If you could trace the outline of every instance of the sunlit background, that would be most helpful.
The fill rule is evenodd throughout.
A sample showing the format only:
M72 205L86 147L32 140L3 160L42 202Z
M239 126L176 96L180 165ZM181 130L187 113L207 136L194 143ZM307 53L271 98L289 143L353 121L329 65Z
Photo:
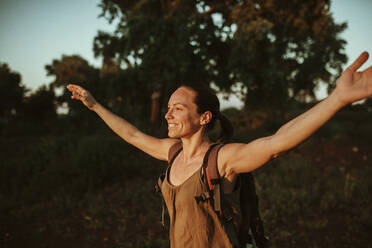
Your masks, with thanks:
M233 142L247 143L257 138L270 136L289 120L310 108L314 103L327 95L325 88L316 89L317 99L306 100L316 84L310 79L325 80L329 75L324 70L328 58L337 58L343 62L344 56L338 56L340 41L330 29L314 37L316 47L300 43L306 53L312 54L308 68L302 68L301 53L291 57L298 60L291 67L281 66L285 55L292 52L273 44L279 55L273 52L255 36L251 47L247 38L237 36L228 63L224 64L227 53L217 45L204 62L191 46L183 52L173 52L198 40L190 35L198 34L205 39L217 29L212 25L204 29L209 17L196 22L192 33L185 33L187 25L195 21L192 9L189 19L179 22L179 13L186 11L183 6L169 19L159 19L158 26L170 28L171 32L165 33L151 25L146 11L162 4L185 3L190 0L160 0L122 1L124 12L134 10L136 20L128 27L136 37L130 48L146 40L142 34L158 36L157 42L144 42L149 55L141 66L130 68L130 62L118 61L129 70L119 70L116 63L101 66L101 59L93 57L93 41L99 30L111 32L117 28L98 16L101 12L100 1L111 3L118 0L0 0L0 232L0 248L13 247L93 248L98 247L169 247L169 235L161 226L161 196L154 193L154 185L158 175L165 172L166 163L151 158L115 135L93 111L89 111L80 102L69 100L70 93L64 88L66 83L81 82L101 103L145 132L158 137L167 137L167 130L164 115L167 93L156 100L160 84L170 93L177 80L201 80L200 84L212 81L230 86L240 80L250 86L243 109L226 108L230 106L238 107L242 105L235 96L221 104L225 108L222 112L234 125ZM345 107L311 137L291 151L286 152L254 172L265 230L271 241L271 248L326 247L351 247L360 248L371 247L372 165L372 98L362 104ZM371 10L372 0L337 0L330 3L335 22L330 21L331 28L346 21L349 27L340 35L347 43L345 52L349 58L349 65L363 50L372 54ZM328 0L253 0L258 2L274 3L269 9L278 25L284 24L287 18L279 19L278 12L300 20L308 15L313 18ZM215 80L213 67L206 67L217 62L222 65L216 73L223 72L219 81ZM300 85L305 91L296 98L293 94L294 85ZM127 45L126 40L114 52L124 56L130 54L119 50ZM234 1L225 1L232 4L231 14L234 6L243 13L246 6L236 6ZM211 140L216 140L219 128L210 132ZM195 1L199 12L205 1ZM321 31L325 26L318 24L310 27ZM229 82L230 73L238 75L236 80ZM295 41L301 42L299 32L294 32ZM304 69L298 78L291 72ZM65 110L65 114L56 114L56 108ZM236 21L249 17L241 13ZM337 60L335 66L329 69L339 71ZM329 42L317 42L325 36ZM308 51L308 47L315 47L314 53ZM200 43L200 48L207 47L207 43ZM372 58L362 68L372 64ZM24 85L19 85L19 73ZM274 6L288 6L284 10ZM249 21L248 28L256 26ZM54 95L57 89L62 95ZM292 37L282 37L287 41Z
M51 63L53 59L59 59L63 55L78 54L98 68L101 64L100 58L94 58L92 47L94 38L98 30L113 31L116 24L110 24L103 18L99 18L101 11L98 5L100 1L84 0L75 1L69 0L64 1L56 0L0 0L0 62L7 63L12 70L19 72L22 76L22 82L26 87L34 89L43 84L51 82L54 78L48 78L44 66ZM331 9L336 23L347 22L348 27L341 36L347 41L346 51L349 61L353 61L363 50L372 53L372 34L371 29L372 17L371 13L372 7L372 1L368 0L337 0L331 2ZM236 97L231 97L228 102L223 102L223 106L234 105L240 105ZM326 97L326 90L321 88L316 92L319 99Z

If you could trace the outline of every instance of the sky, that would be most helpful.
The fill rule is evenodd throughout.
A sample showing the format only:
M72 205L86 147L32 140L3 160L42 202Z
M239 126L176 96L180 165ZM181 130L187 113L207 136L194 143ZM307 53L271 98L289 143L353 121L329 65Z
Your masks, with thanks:
M77 54L89 61L89 63L97 67L101 66L101 60L93 57L93 40L99 30L112 31L116 28L108 23L106 19L98 17L101 12L98 0L0 0L0 63L7 63L12 70L20 73L22 77L22 83L28 88L35 90L40 86L52 82L53 78L46 75L45 65L51 64L54 59L61 59L63 55L70 55ZM348 29L342 33L341 37L347 41L345 52L349 58L349 63L355 59L361 52L366 51L372 56L372 34L371 30L372 18L371 12L372 0L332 0L331 9L336 23L348 22ZM236 98L231 97L229 101L223 101L221 106L242 106ZM320 89L317 94L320 99L327 95L324 90ZM372 57L361 69L371 65Z

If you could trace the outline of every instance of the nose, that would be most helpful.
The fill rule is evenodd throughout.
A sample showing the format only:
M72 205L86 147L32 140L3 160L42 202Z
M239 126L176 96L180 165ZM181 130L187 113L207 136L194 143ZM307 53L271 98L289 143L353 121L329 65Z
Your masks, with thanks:
M170 109L168 109L167 113L165 115L165 119L168 120L174 117L172 115L172 110Z

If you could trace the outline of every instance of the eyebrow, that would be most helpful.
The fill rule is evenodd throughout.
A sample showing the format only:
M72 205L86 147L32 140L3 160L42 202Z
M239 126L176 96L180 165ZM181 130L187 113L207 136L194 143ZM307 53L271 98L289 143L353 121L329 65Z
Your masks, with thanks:
M182 103L177 102L172 104L171 105L180 105L186 107L188 106ZM169 105L168 103L168 108L170 105L170 103Z

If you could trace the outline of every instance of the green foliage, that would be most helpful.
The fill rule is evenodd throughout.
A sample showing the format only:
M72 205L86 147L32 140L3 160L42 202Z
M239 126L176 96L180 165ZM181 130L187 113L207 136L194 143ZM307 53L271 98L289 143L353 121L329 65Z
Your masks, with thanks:
M125 70L129 70L136 75L133 81L124 83L131 93L140 92L148 98L154 90L161 93L160 105L165 106L167 96L176 86L183 82L199 82L204 84L217 86L220 92L232 92L232 87L240 85L245 97L246 107L252 109L263 108L276 106L279 110L291 97L304 101L307 97L314 98L314 90L319 82L333 83L336 75L341 69L341 65L347 60L343 50L345 43L338 35L346 28L346 24L335 24L329 9L330 2L326 0L318 1L215 1L154 1L146 0L137 2L125 1L101 0L102 15L111 22L115 20L118 26L114 33L99 32L94 41L94 49L96 56L100 56L107 60L113 60Z
M53 90L58 89L63 92L57 99L60 105L67 104L69 110L71 115L82 114L78 107L69 100L70 95L66 87L67 84L77 84L81 85L86 88L91 89L96 88L97 92L101 92L104 87L98 88L101 84L98 84L99 80L99 70L88 64L86 60L77 55L67 56L64 55L60 60L54 59L51 65L46 65L45 67L48 76L54 76L54 81L49 85ZM101 94L97 94L98 98Z
M315 160L305 159L302 154L293 154L272 162L256 172L256 181L260 189L261 209L264 217L266 229L272 236L273 247L363 247L368 238L364 231L371 223L370 217L358 214L361 210L366 211L372 199L366 195L371 184L365 181L367 177L360 172L369 173L367 168L361 170L353 168L355 161L349 160L346 167L340 165L337 160L330 164L321 163L316 164ZM326 239L318 237L327 237Z
M55 92L49 86L43 85L34 92L28 96L24 98L24 102L22 108L22 114L25 119L40 122L46 121L50 121L56 119L57 115L56 110L56 105L55 101L56 99Z
M168 234L160 227L161 199L153 190L157 176L165 169L165 163L156 161L111 134L107 134L108 130L95 130L94 134L83 130L75 131L66 127L70 120L61 118L55 128L54 133L47 135L38 133L20 136L3 136L0 140L0 235L0 247L168 247ZM366 247L370 240L369 231L372 221L369 211L372 200L370 192L372 171L370 165L372 150L370 144L366 142L371 136L368 128L360 128L362 123L367 127L372 121L367 111L351 107L341 112L314 137L292 151L272 161L256 172L256 184L260 201L260 207L266 229L273 247ZM246 142L266 133L268 128L264 123L256 132L247 126L236 126L235 140ZM231 109L224 113L239 124L238 120L245 117L241 112ZM352 119L357 121L357 128L349 125ZM302 111L298 105L293 111ZM263 117L256 113L254 118Z
M22 106L23 98L27 90L21 83L21 75L16 72L12 72L8 65L4 63L0 63L0 120L4 118L4 119L8 119L17 114Z
M40 87L34 92L30 92L21 82L21 75L16 72L12 72L6 64L0 64L0 135L3 136L17 135L31 133L42 130L45 131L45 128L49 128L57 118L56 107L55 103L56 99L55 93L52 88L44 85Z
M154 229L143 230L143 226L150 221L155 222L158 218L157 214L160 209L160 199L154 194L150 194L154 182L153 177L160 173L161 168L158 162L150 161L148 157L124 143L120 139L98 135L77 138L76 134L63 136L16 138L2 139L1 147L9 146L8 150L4 151L0 165L0 197L1 201L0 208L2 226L0 230L0 244L8 237L12 244L29 243L39 247L39 242L45 239L45 235L50 234L52 239L46 241L55 247L59 245L55 240L62 240L62 244L77 239L82 241L85 245L79 247L102 247L96 244L104 244L104 237L108 237L112 245L125 244L125 240L137 235L133 228L146 235L150 241L138 240L138 247L149 247L153 240L158 239L158 235L153 233ZM137 218L135 213L142 213L143 217ZM121 233L122 228L128 229L130 232ZM117 231L110 231L113 225L117 227ZM34 233L28 238L24 235L30 232ZM17 223L23 223L21 227L17 227ZM150 200L150 204L141 204ZM131 212L128 209L138 209ZM81 237L82 232L87 233ZM13 149L18 146L18 151ZM135 183L139 179L141 183Z
M340 72L342 63L346 62L346 57L343 53L345 41L339 38L338 34L346 28L346 24L335 24L329 10L330 1L243 1L243 4L234 7L231 13L231 20L238 25L234 37L236 45L232 46L231 67L231 72L236 74L247 90L246 104L251 110L262 105L272 108L274 104L280 108L290 98L295 98L299 100L305 100L307 96L314 98L314 89L320 80L327 83L332 83L337 75L333 71ZM245 66L244 70L241 65Z

